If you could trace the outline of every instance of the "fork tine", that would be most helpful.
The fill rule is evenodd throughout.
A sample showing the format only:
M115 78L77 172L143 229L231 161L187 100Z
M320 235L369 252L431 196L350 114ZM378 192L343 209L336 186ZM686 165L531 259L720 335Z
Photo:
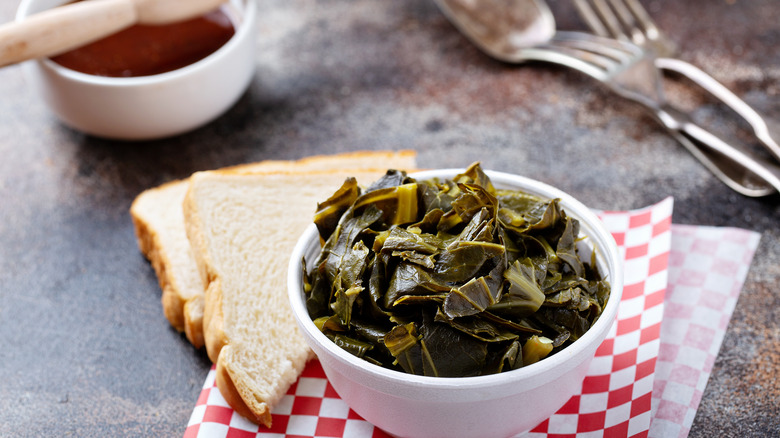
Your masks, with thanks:
M575 0L575 5L579 10L588 25L596 34L601 36L624 40L629 39L627 35L623 30L621 22L613 12L608 4L603 0Z
M605 0L591 0L592 5L593 4L598 15L610 31L611 36L616 39L621 39L623 40L628 39L628 35L624 32L621 21L617 15L613 11Z
M660 31L644 7L640 4L638 0L623 0L624 5L630 12L643 30L648 39L653 40L660 37Z
M576 68L600 81L622 96L638 102L652 109L664 103L662 83L660 79L660 71L654 65L653 54L628 41L623 41L612 38L574 32L558 32L550 42L542 48L566 57L569 62L564 64ZM576 67L572 61L576 61Z
M630 34L630 39L635 43L642 46L647 40L645 33L647 29L645 25L648 21L652 24L648 15L636 0L632 0L632 6L629 6L625 0L610 0L610 4L624 28L629 30ZM641 11L638 16L635 12L638 7Z
M588 61L608 69L621 65L628 65L644 55L641 49L636 46L630 45L620 41L607 38L592 37L587 39L580 36L569 39L568 34L563 34L556 37L553 41L557 47L563 47L578 51L580 55L587 59ZM601 60L594 61L597 57Z
M641 40L637 39L633 40L640 45L646 44L654 49L659 56L673 56L677 49L676 44L665 36L657 26L646 10L638 0L611 0L613 5L620 2L622 7L626 10L625 14L630 14L633 25L635 38L641 37Z
M587 0L574 0L575 6L588 27L597 35L605 37L609 37L610 33L604 25L599 16L589 4Z

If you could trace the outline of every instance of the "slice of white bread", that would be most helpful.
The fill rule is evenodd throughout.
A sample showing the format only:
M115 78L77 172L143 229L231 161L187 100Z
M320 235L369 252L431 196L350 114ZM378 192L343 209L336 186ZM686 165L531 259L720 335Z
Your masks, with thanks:
M331 196L349 176L354 176L363 187L385 174L385 168L374 170L363 169L308 172L277 172L249 175L223 171L202 172L192 175L184 204L185 224L197 263L205 277L207 285L203 323L206 348L209 356L217 365L216 382L223 396L234 410L251 420L267 426L271 424L271 409L295 381L312 354L299 331L287 299L286 280L289 257L296 242L307 226L312 223L317 204Z
M198 271L184 227L182 204L189 185L189 179L170 182L143 192L135 198L130 210L140 250L151 263L157 275L162 292L162 305L165 316L176 330L184 332L188 340L198 349L204 345L202 325L205 286ZM236 166L226 169L233 172L246 173L280 170L322 170L344 168L369 168L380 167L410 169L415 166L415 151L359 151L332 155L315 156L293 161L266 161Z

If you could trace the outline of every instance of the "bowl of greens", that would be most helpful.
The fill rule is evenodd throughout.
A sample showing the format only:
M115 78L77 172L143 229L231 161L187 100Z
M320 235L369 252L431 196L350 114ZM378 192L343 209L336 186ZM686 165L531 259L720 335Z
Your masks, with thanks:
M580 388L590 363L615 320L623 282L619 255L614 239L591 210L566 193L538 181L506 173L485 171L476 163L466 169L444 169L407 174L393 170L365 189L348 179L332 197L319 204L313 223L299 240L290 260L288 286L291 308L305 339L315 352L331 384L345 402L363 418L396 437L504 437L530 430L562 407Z

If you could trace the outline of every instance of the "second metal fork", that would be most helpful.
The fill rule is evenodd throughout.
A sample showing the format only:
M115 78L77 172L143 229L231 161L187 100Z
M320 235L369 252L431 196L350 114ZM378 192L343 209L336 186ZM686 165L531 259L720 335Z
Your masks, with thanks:
M620 40L629 41L653 51L657 56L655 63L656 67L678 73L688 78L725 104L752 126L754 134L761 144L780 161L780 147L778 139L777 127L758 113L746 103L719 82L697 67L680 59L673 58L677 50L676 45L663 34L638 0L573 0L582 18L595 34Z
M650 111L682 145L727 185L741 194L754 197L764 196L780 191L780 172L769 163L757 160L728 145L717 137L694 123L688 115L672 107L665 99L659 69L654 65L655 55L633 44L576 32L558 32L549 42L523 51L526 58L554 62L572 67L598 80L620 95L641 104Z

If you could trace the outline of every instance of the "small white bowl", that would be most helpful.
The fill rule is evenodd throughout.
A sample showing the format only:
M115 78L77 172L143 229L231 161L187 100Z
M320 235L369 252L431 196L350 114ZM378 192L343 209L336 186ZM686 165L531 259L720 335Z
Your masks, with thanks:
M585 335L556 354L523 368L494 375L458 378L441 378L411 375L374 365L352 355L336 345L317 329L307 313L302 285L301 258L305 255L307 262L313 263L320 251L319 237L315 225L310 226L298 242L291 257L288 275L288 292L293 313L306 340L317 356L330 382L339 395L354 411L379 428L397 437L446 438L509 437L531 429L552 415L580 389L590 363L614 322L622 293L623 275L617 247L613 238L600 221L588 208L570 196L546 184L515 175L486 171L496 188L518 189L550 199L557 198L568 215L580 221L581 235L586 236L581 244L596 248L597 266L611 283L611 294L601 316ZM424 171L412 175L415 179L451 178L464 170L458 169Z
M105 77L81 73L64 67L46 58L23 63L23 69L30 83L50 109L64 124L88 134L105 138L124 140L151 140L180 134L197 128L215 119L231 107L247 89L255 70L254 58L256 18L256 0L232 0L224 6L234 22L237 31L228 42L208 57L180 69L157 75L123 78ZM15 19L21 20L29 15L67 3L70 0L22 0Z

